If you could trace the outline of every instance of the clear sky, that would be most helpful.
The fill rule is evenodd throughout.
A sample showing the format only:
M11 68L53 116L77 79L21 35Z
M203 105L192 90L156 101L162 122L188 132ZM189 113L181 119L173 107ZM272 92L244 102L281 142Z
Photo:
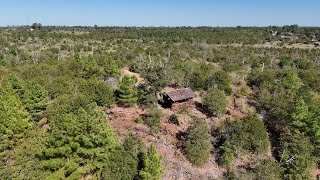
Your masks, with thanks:
M235 26L239 25L244 26L258 26L281 25L297 24L301 26L320 26L320 0L0 0L0 26L13 25L28 25L38 21L44 25L78 25L121 26Z

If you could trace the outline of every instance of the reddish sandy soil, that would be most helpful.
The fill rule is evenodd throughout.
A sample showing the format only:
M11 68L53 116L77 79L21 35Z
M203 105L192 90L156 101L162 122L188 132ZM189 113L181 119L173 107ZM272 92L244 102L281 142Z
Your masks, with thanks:
M154 144L156 147L158 152L163 158L163 165L165 168L165 172L162 179L202 179L221 179L223 176L223 170L219 168L215 161L215 157L213 156L209 159L208 163L201 167L194 167L184 157L179 148L181 142L177 136L186 130L191 122L190 116L178 115L180 124L179 126L168 123L167 117L174 112L163 109L165 116L161 123L161 128L160 132L156 134L152 134L150 130L146 125L138 124L135 121L139 116L145 113L144 110L137 108L126 108L116 107L111 109L107 112L110 118L110 124L117 134L122 139L131 133L143 138L143 139L147 145ZM205 115L193 108L189 111L195 115L205 117Z

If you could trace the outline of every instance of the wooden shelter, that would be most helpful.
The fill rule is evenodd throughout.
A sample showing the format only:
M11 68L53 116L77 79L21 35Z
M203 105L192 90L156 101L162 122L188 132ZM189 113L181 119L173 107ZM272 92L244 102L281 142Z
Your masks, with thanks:
M195 97L195 93L189 88L185 88L181 89L178 89L170 91L166 91L164 94L163 98L164 102L164 107L171 108L172 110L176 110L180 109L181 106L186 105L190 106L193 102L193 98Z

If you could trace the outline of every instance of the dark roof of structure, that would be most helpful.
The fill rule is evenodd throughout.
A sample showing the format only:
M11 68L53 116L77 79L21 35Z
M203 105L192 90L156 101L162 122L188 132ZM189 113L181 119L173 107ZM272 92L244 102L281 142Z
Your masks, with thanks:
M178 101L187 100L192 98L195 97L195 93L189 88L182 88L184 89L179 89L172 91L166 92L166 93L172 101L176 102Z

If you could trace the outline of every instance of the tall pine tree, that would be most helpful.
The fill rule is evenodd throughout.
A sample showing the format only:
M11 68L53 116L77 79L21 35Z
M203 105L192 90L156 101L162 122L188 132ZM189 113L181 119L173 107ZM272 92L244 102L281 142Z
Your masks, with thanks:
M293 107L293 112L291 113L292 123L293 126L298 129L302 132L307 132L308 130L308 122L311 117L311 113L310 113L307 105L304 100L305 99L299 98L298 98L295 103Z
M19 98L21 101L24 97L24 95L26 90L26 86L25 82L16 75L17 74L12 73L8 75L7 80L11 85L14 92Z
M118 95L118 101L120 105L125 106L127 107L132 106L136 104L138 99L137 96L137 91L134 86L133 80L132 78L128 76L124 76L121 82L117 91Z
M160 180L163 172L164 171L162 166L161 164L162 158L158 155L154 146L152 144L150 148L149 148L146 156L143 163L143 168L139 173L142 179L145 180Z
M64 113L56 115L52 120L52 127L47 140L47 147L43 152L41 165L44 170L53 172L52 179L62 179L67 178L80 179L83 174L94 173L99 180L103 169L109 168L110 158L115 150L121 145L116 141L115 136L112 130L107 124L106 119L101 110L94 104L90 104L85 109L81 108L75 113Z
M281 82L283 87L285 88L287 95L289 98L293 98L297 93L300 88L301 88L303 84L296 71L292 70L288 70L288 71L284 73L283 77Z
M107 77L119 77L120 73L119 72L119 68L118 63L114 60L110 58L108 58L104 64L103 69L104 67L104 71L103 74Z
M29 112L34 115L38 115L42 113L45 110L48 103L48 91L42 86L38 83L36 82L32 82L31 86L27 91L25 95L25 99L24 99L26 107Z
M298 132L290 130L281 134L280 139L280 149L279 147L280 163L284 171L284 175L283 179L311 179L311 171L315 165L316 158L313 155L314 149L313 145L310 141L310 139L306 137L302 134Z
M30 117L28 113L22 105L21 101L16 96L12 87L11 84L3 84L0 89L0 154L1 156L8 150L12 148L15 144L33 124L30 121ZM5 160L4 158L0 158L1 159Z

